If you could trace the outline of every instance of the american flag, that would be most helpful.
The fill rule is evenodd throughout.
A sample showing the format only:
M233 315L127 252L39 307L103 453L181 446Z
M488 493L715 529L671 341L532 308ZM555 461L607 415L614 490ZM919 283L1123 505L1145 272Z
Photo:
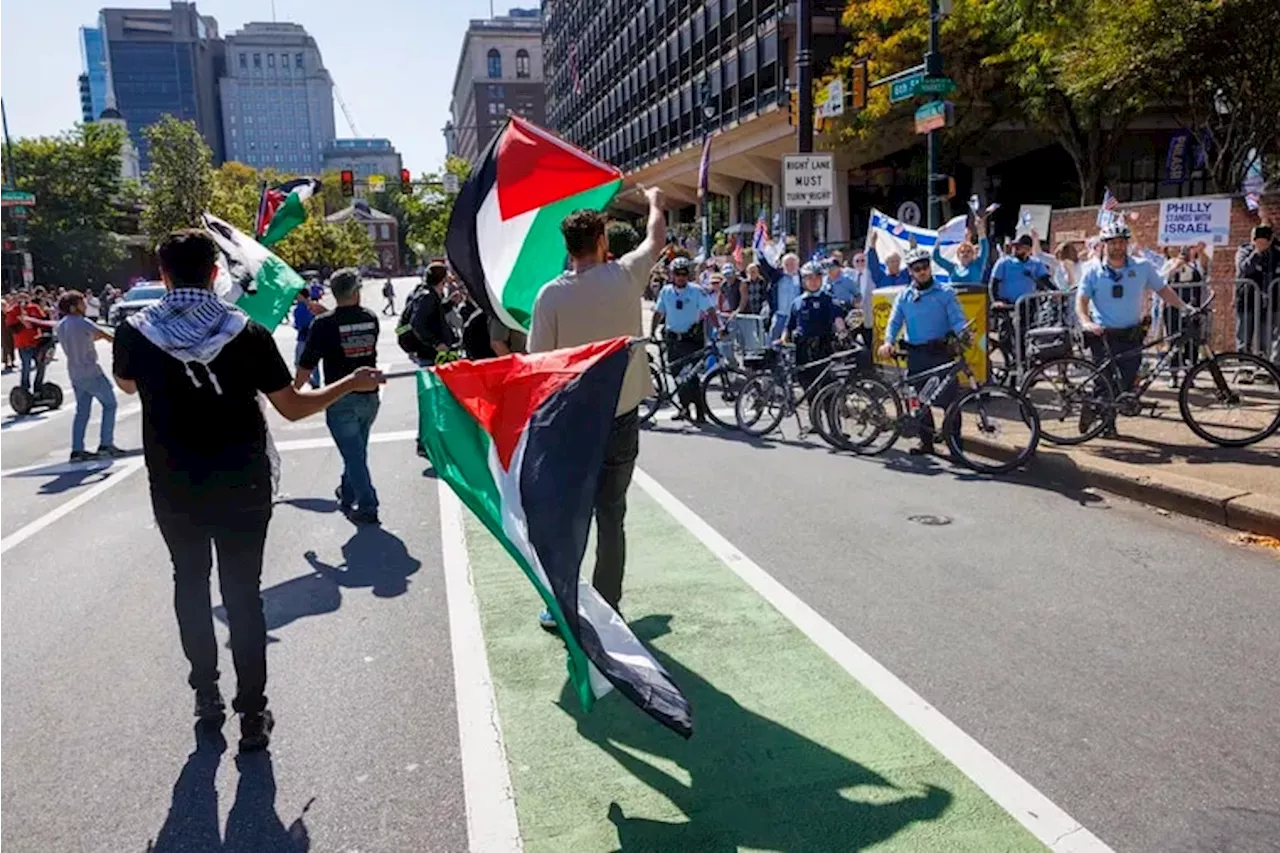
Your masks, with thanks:
M753 238L753 251L758 255L763 251L769 239L769 233L766 218L763 210L761 210L756 223Z
M735 265L739 270L743 267L744 261L742 244L736 235L731 236L732 250L731 254Z
M1248 210L1255 212L1259 210L1260 206L1260 194L1257 192L1250 192L1245 195L1244 199Z
M1099 228L1107 224L1110 220L1114 218L1115 212L1118 206L1118 201L1107 186L1104 190L1104 197L1097 216L1096 223Z
M709 178L709 162L712 138L711 134L707 134L703 146L699 168L698 189L698 197L701 198L705 197Z

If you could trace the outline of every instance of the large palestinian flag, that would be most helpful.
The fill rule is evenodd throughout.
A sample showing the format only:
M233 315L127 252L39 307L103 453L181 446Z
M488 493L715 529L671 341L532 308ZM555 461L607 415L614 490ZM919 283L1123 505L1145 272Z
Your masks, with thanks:
M578 209L603 210L620 188L622 172L519 117L511 116L490 143L469 178L464 182L454 203L446 237L447 260L479 306L512 329L528 330L534 301L542 286L564 271L567 253L559 225L565 216Z
M460 361L418 373L421 440L435 470L505 548L533 584L557 622L567 647L569 679L584 708L590 710L595 699L615 686L651 716L687 738L692 732L691 710L683 694L619 615L579 573L587 542L596 488L621 385L629 360L629 339L621 338L547 353L509 356L476 362Z
M301 276L264 246L212 214L206 213L203 218L205 226L221 251L214 289L220 298L241 308L253 319L271 330L276 328L293 305L297 294L306 285Z
M292 230L306 221L308 215L305 204L321 187L321 181L311 177L300 177L274 187L263 186L255 226L255 235L263 245L270 246L282 239Z

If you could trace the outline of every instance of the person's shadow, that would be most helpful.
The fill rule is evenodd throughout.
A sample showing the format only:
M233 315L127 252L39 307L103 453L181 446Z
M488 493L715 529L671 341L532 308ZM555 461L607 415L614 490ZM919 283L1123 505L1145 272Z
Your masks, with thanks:
M267 631L276 630L302 618L335 612L342 606L342 588L370 588L373 595L382 598L399 596L408 590L408 578L419 570L421 562L409 554L403 541L379 526L362 525L342 547L343 561L335 565L323 562L313 550L303 554L313 571L263 589L261 595ZM213 609L214 617L226 625L226 609L220 604ZM278 638L268 635L268 642L278 642Z
M899 788L876 772L748 709L676 660L652 647L651 640L669 632L670 616L646 616L631 625L687 696L695 712L695 734L687 742L636 710L617 690L602 699L590 713L583 712L571 685L566 684L559 701L560 708L576 719L578 732L595 743L634 776L663 795L683 812L688 821L673 823L627 816L617 802L610 805L607 817L616 826L622 851L692 850L728 853L742 848L781 851L846 851L863 849L889 838L911 823L938 819L954 799L948 790L928 785L923 792L901 791L901 796L885 802ZM872 804L842 797L841 791L855 785L883 789ZM679 765L691 779L687 785L636 752Z
M290 853L308 853L311 839L303 818L312 802L306 804L297 818L286 828L276 812L275 801L277 792L271 757L267 751L238 755L235 761L240 774L234 801L229 814L224 841L219 831L216 773L227 744L220 730L198 725L196 729L196 746L185 764L173 789L170 810L155 839L147 844L147 853Z

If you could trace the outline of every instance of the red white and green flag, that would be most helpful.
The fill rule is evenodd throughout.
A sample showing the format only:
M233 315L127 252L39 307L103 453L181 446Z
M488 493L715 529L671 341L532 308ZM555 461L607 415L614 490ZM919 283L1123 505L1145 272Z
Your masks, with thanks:
M264 246L270 246L282 239L292 230L307 220L306 202L321 189L321 181L312 177L300 177L269 188L264 183L261 193L259 207L255 223L255 236Z
M679 688L619 615L579 573L592 518L595 493L620 390L629 360L629 339L621 338L546 353L510 356L475 362L460 361L418 373L420 436L434 469L499 541L535 587L548 610L553 614L566 645L569 680L585 710L610 688L616 688L652 717L687 738L692 732L691 708Z
M478 305L491 317L496 317L510 328L528 330L533 303L541 287L564 271L567 251L559 226L566 215L578 209L604 210L621 186L621 171L529 122L512 115L493 138L455 199L446 237L446 255L451 266Z
M204 226L219 248L218 271L213 290L221 299L242 309L251 318L271 330L277 327L294 304L297 294L305 285L304 279L285 262L260 243L212 214L206 213L203 218Z

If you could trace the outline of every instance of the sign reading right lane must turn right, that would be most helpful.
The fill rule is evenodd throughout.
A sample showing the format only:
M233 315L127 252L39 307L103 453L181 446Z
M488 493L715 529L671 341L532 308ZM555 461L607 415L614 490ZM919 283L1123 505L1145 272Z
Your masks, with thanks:
M810 154L784 155L783 160L783 206L787 208L828 208L834 204L834 166L832 153L812 153Z

